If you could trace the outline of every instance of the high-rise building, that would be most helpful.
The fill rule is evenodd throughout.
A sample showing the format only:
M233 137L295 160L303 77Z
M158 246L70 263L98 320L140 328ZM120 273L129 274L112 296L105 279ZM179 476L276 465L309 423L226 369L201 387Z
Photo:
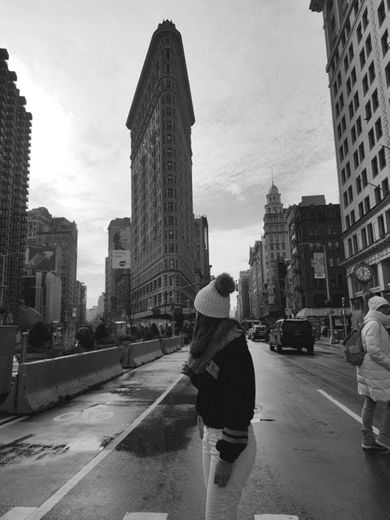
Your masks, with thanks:
M79 281L76 281L76 302L77 312L76 323L79 325L84 325L87 320L87 310L86 306L87 300L87 286L83 283Z
M17 79L15 72L9 70L7 63L9 56L6 49L0 49L0 307L1 311L0 321L6 320L10 322L17 322L23 293L23 286L22 273L27 232L26 219L28 192L31 126L32 116L25 108L26 100L19 92L15 83Z
M348 300L347 287L345 274L343 246L341 236L340 204L326 204L325 195L311 197L303 197L299 205L290 206L287 211L287 221L291 251L291 269L292 285L294 292L291 311L295 314L304 308L325 309L329 307L342 308L343 297L345 304Z
M35 243L50 246L59 246L62 251L62 262L60 271L61 275L62 288L61 295L61 323L68 323L72 319L77 319L77 295L76 290L77 268L77 252L78 232L76 223L70 221L63 217L55 218L51 219L50 225L42 227L41 229L36 231L36 236Z
M250 307L249 294L250 274L250 270L239 272L238 286L237 307L237 319L240 321L245 320L250 318Z
M209 238L208 231L208 221L206 216L199 216L194 219L194 240L195 280L195 286L197 291L199 290L210 282ZM193 307L193 302L191 302L191 307Z
M107 320L113 321L128 317L131 322L130 309L131 270L129 266L129 258L131 246L131 225L130 218L126 217L124 218L117 218L111 221L108 227L108 257L106 258L105 311L104 315Z
M194 222L193 209L191 128L195 120L185 57L181 35L172 22L163 20L153 35L130 110L126 125L131 132L132 245L132 298L135 320L161 314L172 308L179 310L189 301L193 301L195 292L194 257L193 244Z
M36 236L37 232L48 230L51 224L52 220L52 216L48 210L44 207L40 207L29 210L27 214L27 244L34 244L36 241Z
M363 295L369 289L390 296L390 211L389 206L390 122L390 0L353 0L347 1L311 0L310 10L323 13L327 60L326 68L331 98L339 191L340 195L342 226L349 294L355 310L363 310Z
M278 259L290 260L290 253L288 239L288 233L286 221L286 211L281 201L281 194L276 186L273 182L266 196L266 201L264 217L263 251L264 273L264 290L265 296L266 314L272 317L277 317L284 315L285 309L281 307L281 300L278 294L280 283L278 271Z
M264 317L265 313L263 291L264 282L263 261L263 256L262 241L256 240L254 246L250 247L249 256L250 276L249 287L250 309L250 317L253 319L259 319Z

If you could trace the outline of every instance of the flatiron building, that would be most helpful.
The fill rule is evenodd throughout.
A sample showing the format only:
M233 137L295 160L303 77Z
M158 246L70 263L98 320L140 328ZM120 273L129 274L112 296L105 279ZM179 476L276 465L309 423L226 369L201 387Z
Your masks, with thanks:
M195 291L194 252L194 220L193 209L191 128L195 120L185 57L181 35L172 22L164 20L153 34L131 106L126 125L131 133L131 195L132 209L131 266L132 314L136 320L170 313L174 309L181 309L189 302L193 303Z

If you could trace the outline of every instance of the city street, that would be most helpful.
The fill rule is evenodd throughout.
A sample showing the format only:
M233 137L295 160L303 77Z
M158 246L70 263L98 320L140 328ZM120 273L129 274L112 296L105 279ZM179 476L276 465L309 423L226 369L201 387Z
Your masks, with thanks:
M187 355L187 348L131 371L96 390L35 416L16 418L1 416L0 421L0 520L61 520L66 519L123 520L202 520L205 494L202 479L199 438L194 409L195 390L180 370ZM271 352L266 343L249 341L255 366L257 385L256 413L253 421L258 445L256 464L244 493L239 513L239 520L260 519L267 514L309 520L386 520L390 513L390 453L369 453L361 451L359 426L360 398L356 394L355 370L344 362L339 345L317 345L314 356L286 351L282 354Z

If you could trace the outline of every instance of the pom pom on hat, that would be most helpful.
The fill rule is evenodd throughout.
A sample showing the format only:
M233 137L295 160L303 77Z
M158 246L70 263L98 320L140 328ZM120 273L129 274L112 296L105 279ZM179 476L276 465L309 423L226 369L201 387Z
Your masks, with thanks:
M228 273L223 273L198 292L195 298L194 305L195 309L200 313L205 316L216 318L229 318L230 312L230 299L229 295L235 290L235 283L232 277Z
M381 307L387 305L385 306L390 306L390 305L389 301L384 298L380 296L372 296L368 301L368 308L371 310L377 310Z

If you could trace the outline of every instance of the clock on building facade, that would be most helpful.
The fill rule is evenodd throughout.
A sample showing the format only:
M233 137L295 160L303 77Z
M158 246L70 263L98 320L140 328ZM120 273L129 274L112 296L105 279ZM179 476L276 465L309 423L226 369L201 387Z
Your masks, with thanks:
M363 283L367 283L372 279L374 275L374 271L373 267L368 264L364 262L361 262L354 267L352 273L353 275L359 282Z

